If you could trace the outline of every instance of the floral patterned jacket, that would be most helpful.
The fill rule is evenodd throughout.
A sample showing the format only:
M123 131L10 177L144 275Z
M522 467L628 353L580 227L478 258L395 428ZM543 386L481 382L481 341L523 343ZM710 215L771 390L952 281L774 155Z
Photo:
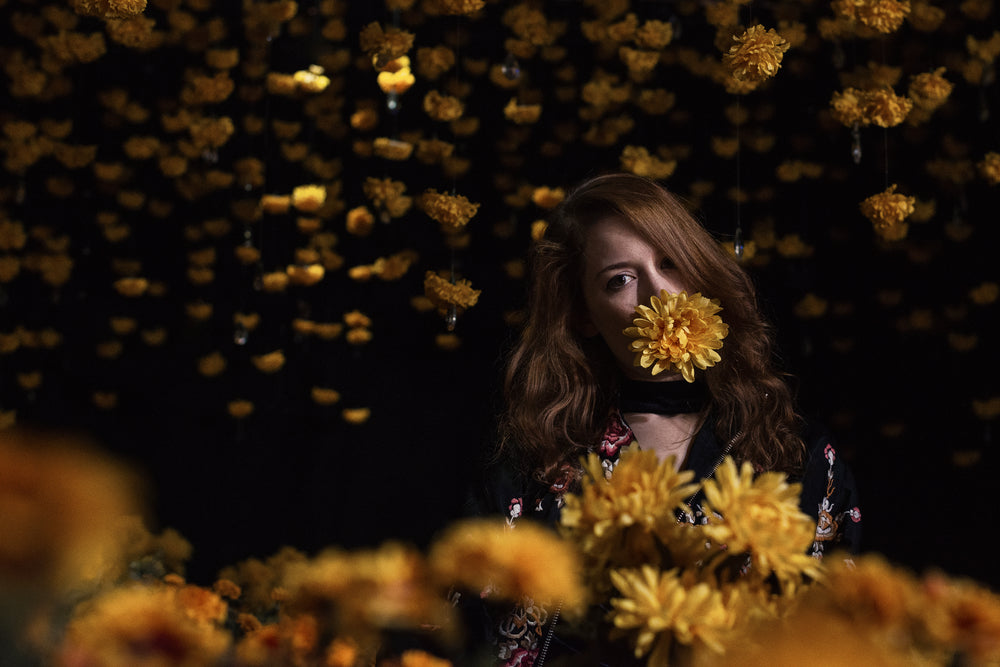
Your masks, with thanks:
M860 549L861 519L857 490L851 470L839 456L829 434L812 428L803 435L809 454L801 478L791 480L802 484L799 508L817 520L817 529L810 553L818 559L835 548L855 553ZM475 501L477 513L503 514L511 527L524 517L554 525L558 523L568 484L561 480L549 486L515 473L512 469L502 464L490 470L482 492ZM551 614L528 598L508 615L494 624L497 664L505 666L540 667L550 652L557 653L559 641L551 631L556 623ZM687 468L694 472L696 480L711 478L733 443L720 443L714 435L714 422L710 417L696 435L689 450ZM622 451L635 441L635 436L616 408L609 417L607 428L597 449L607 476L612 474ZM701 492L692 499L688 520L699 523L704 520L700 508Z

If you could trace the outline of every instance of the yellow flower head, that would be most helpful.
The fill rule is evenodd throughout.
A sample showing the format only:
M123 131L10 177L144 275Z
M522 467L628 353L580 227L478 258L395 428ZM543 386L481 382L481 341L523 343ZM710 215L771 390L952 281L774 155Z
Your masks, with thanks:
M435 90L431 90L425 96L423 102L423 109L432 119L445 122L457 120L464 114L464 105L458 98L451 96L443 95Z
M474 204L468 201L463 195L448 195L429 189L421 195L419 202L420 208L430 217L439 223L444 231L449 234L460 232L479 209L479 204Z
M755 478L751 464L745 461L739 469L731 457L726 457L713 478L706 481L704 486L705 500L703 508L710 521L702 529L705 535L719 545L725 545L725 553L731 555L750 552L752 576L764 579L773 573L783 583L795 581L803 575L814 577L819 575L819 561L805 553L815 536L815 522L799 510L798 501L801 485L788 483L784 473L765 472Z
M432 301L442 315L447 314L450 308L454 307L459 314L477 303L481 291L472 289L469 280L461 280L451 281L431 271L427 271L425 275L425 296Z
M669 649L672 639L684 644L701 644L720 654L724 649L724 641L730 634L738 619L733 609L727 606L722 590L705 582L687 584L677 570L661 571L646 564L636 570L611 570L610 576L619 596L611 599L613 610L609 616L615 628L629 632L637 659L651 652L648 665L668 664Z
M979 172L983 179L991 185L1000 185L1000 152L991 151L985 154L982 160L976 165Z
M591 453L583 463L585 473L579 494L567 493L560 520L562 533L575 542L585 557L588 576L597 589L606 587L608 566L627 567L647 563L660 566L664 545L672 549L688 545L681 532L690 533L690 526L677 523L676 512L684 508L684 501L694 493L697 487L690 483L693 477L692 471L676 471L672 459L661 463L653 450L632 451L624 450L612 476L607 476L597 455Z
M774 29L766 29L760 25L755 25L742 34L733 37L735 43L724 57L724 61L733 77L739 81L743 81L757 83L774 76L779 68L784 54L790 46Z
M946 101L954 86L943 75L945 68L941 67L932 72L925 72L912 77L908 90L908 96L913 101L914 105L922 109L931 110L938 108Z
M903 221L914 211L915 198L895 193L897 185L893 184L885 192L870 196L860 204L861 212L870 219L877 233L888 240L894 240L900 238L900 230L905 236L906 226Z
M626 336L639 339L631 342L630 349L635 352L634 366L651 369L652 376L669 369L679 371L687 382L694 382L694 368L706 369L722 359L716 351L722 347L722 340L728 333L728 327L716 313L722 309L718 300L705 298L699 292L688 297L686 292L671 294L662 289L659 297L651 297L651 307L640 305L635 308L639 316L632 321L635 326L626 328L623 332Z
M584 600L585 591L580 579L581 566L576 552L571 545L546 528L527 521L520 522L512 529L504 522L485 519L470 519L453 524L431 547L429 559L433 576L444 586L456 585L476 592L489 588L505 599L518 600L525 596L540 602L562 600L565 610L578 608Z
M542 109L541 104L534 104L522 105L518 103L516 98L511 98L504 110L504 116L513 123L521 125L534 123L539 120Z
M62 651L93 664L210 664L221 659L231 643L229 635L211 619L200 617L188 604L188 587L142 587L134 586L114 590L98 598L70 622Z
M634 174L658 180L666 179L674 173L677 164L676 160L663 160L656 156L650 154L645 147L628 145L624 148L619 158L622 168Z

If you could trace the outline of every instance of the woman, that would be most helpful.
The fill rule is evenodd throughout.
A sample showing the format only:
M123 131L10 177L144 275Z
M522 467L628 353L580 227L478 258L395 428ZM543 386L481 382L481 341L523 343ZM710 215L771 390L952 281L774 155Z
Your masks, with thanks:
M543 237L534 247L528 319L507 366L500 444L483 500L487 510L503 512L512 523L523 515L556 523L565 493L576 486L582 474L579 461L587 452L598 452L607 474L612 474L622 448L630 445L655 450L662 461L673 455L676 466L694 471L696 480L710 477L727 454L760 470L782 471L803 484L800 507L818 521L812 552L818 558L833 547L857 550L861 519L851 476L825 434L806 427L797 414L789 387L773 365L772 332L758 310L752 280L671 194L653 181L627 174L608 174L591 179L578 186L554 212ZM653 374L641 365L626 329L633 325L637 305L649 305L651 297L682 293L692 297L696 292L721 305L723 343L716 356L686 371L691 383L674 369ZM544 650L543 612L521 609L500 624L500 656L508 660L523 660ZM700 496L694 496L688 519L700 523Z

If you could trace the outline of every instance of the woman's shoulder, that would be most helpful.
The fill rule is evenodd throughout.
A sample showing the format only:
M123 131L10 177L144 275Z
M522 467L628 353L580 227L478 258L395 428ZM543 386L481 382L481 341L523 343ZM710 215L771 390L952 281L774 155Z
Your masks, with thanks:
M857 552L860 548L861 524L861 510L859 490L851 467L832 433L821 422L810 422L803 433L807 456L800 481L802 485L800 504L802 511L817 519L817 538L814 548L815 555L819 555L834 548Z

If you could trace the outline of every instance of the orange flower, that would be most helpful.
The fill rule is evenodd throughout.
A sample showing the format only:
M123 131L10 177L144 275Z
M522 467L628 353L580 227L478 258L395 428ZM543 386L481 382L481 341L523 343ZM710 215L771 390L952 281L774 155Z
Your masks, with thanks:
M774 76L780 67L783 56L790 45L773 29L766 29L756 24L740 35L732 37L735 42L723 59L733 77L739 81L757 83Z

